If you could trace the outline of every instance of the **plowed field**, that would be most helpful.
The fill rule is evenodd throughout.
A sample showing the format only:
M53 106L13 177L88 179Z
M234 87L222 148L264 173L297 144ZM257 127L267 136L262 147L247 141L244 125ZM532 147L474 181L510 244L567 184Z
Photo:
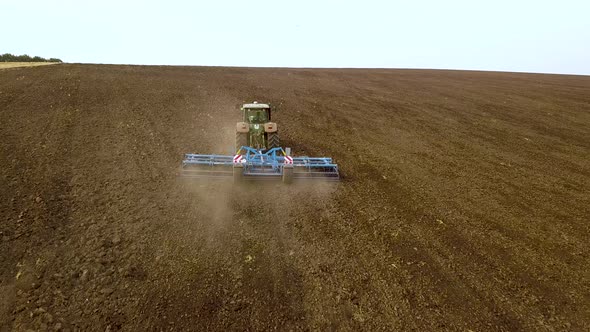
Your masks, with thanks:
M590 330L590 77L530 74L422 70L282 69L81 65L67 64L0 71L0 330L284 330L493 330ZM252 185L237 187L225 182L188 182L175 177L184 153L231 153L239 104L255 100L272 103L284 146L292 147L295 155L330 156L339 164L343 179L337 184Z

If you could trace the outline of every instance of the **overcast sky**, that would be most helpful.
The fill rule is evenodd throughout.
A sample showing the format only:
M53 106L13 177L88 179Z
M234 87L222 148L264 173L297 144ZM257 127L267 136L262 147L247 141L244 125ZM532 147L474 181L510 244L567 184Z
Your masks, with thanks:
M418 1L323 1L319 0L265 1L252 0L234 1L138 1L112 0L90 1L77 0L27 1L0 0L0 53L26 54L60 58L66 62L140 64L241 66L426 68L492 70L581 74L590 75L590 0L576 0Z

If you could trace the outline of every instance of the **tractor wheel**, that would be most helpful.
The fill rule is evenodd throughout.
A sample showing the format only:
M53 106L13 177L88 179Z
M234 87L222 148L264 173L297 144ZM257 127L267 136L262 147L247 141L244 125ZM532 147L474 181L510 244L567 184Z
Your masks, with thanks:
M247 137L248 134L246 133L241 133L237 132L236 135L236 145L235 149L236 151L242 147L243 146L248 146Z
M267 137L268 147L270 149L278 147L280 147L280 142L279 137L277 132L273 132L275 133L268 133Z

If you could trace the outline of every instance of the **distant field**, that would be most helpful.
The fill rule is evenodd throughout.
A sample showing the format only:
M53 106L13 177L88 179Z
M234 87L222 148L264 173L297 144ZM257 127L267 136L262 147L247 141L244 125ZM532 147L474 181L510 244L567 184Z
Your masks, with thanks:
M24 68L0 71L0 331L52 330L131 331L190 330L401 331L590 331L590 76L577 76L440 70L240 68L63 64L52 68ZM236 122L241 120L239 104L256 100L277 106L272 119L277 122L283 146L292 148L293 155L334 157L343 178L339 183L254 183L236 186L221 180L190 182L176 177L185 153L226 153L234 148Z
M58 64L58 62L0 62L0 69L12 68L19 67L27 67L38 66L49 65Z

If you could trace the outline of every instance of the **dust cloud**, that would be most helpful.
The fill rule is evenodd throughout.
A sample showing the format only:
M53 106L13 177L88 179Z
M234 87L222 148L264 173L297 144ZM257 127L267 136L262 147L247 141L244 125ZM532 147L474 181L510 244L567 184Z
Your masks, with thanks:
M278 181L249 182L238 184L234 184L231 177L227 179L191 179L183 180L182 189L190 197L188 218L183 222L185 231L183 235L192 234L192 239L196 239L200 244L217 245L227 235L249 229L256 229L264 225L271 236L290 242L293 240L290 228L293 224L305 221L311 215L316 215L318 219L329 210L333 208L334 203L333 199L338 187L338 183L301 181L288 185Z

